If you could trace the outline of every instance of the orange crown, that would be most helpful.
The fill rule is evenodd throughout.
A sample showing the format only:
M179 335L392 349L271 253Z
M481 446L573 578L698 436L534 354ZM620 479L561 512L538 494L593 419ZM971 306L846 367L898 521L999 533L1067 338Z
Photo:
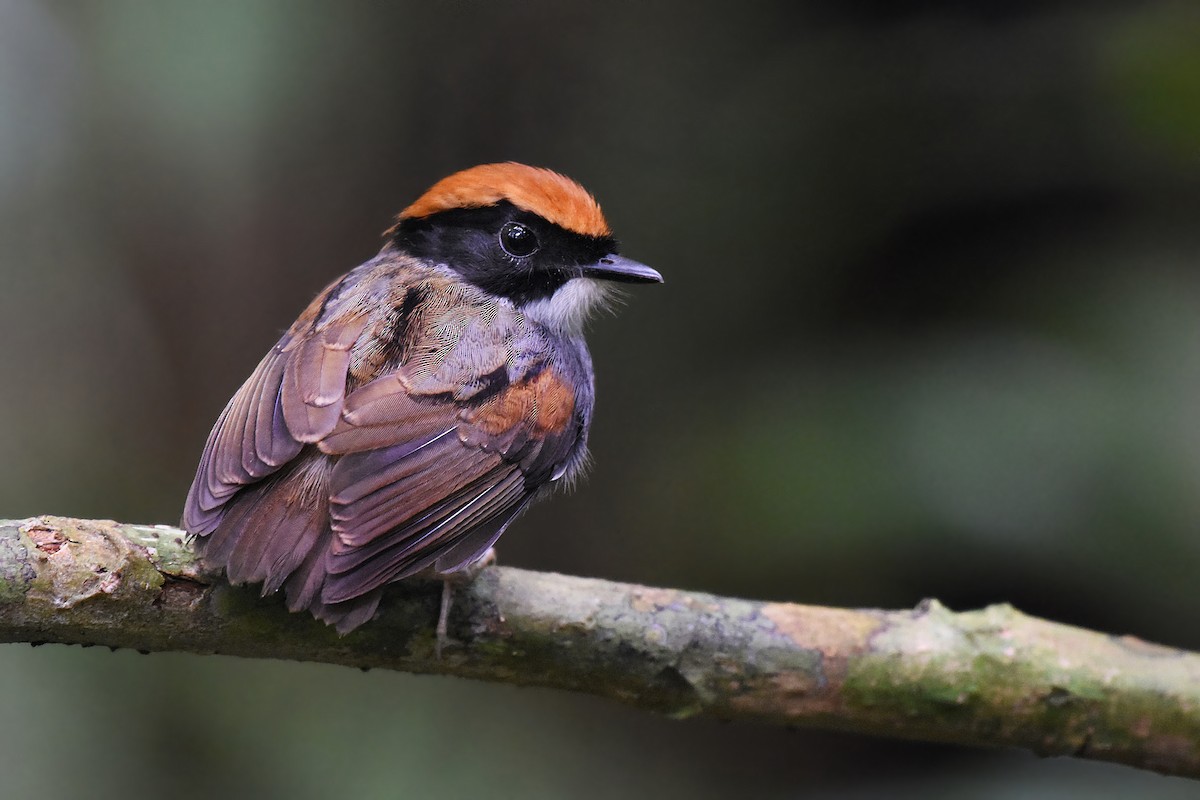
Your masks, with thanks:
M448 210L488 206L507 201L521 209L535 214L567 230L587 236L602 237L612 234L596 200L578 183L549 169L532 167L512 162L476 166L456 173L438 182L399 214L398 220L424 217Z

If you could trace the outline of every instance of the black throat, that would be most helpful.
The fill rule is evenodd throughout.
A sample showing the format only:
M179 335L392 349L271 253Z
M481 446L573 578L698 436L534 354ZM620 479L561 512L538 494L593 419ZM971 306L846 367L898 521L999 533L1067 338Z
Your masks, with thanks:
M518 306L551 296L566 282L584 274L584 268L617 251L613 237L592 237L569 231L537 215L520 209L505 200L493 206L449 210L421 218L404 219L392 230L391 241L394 246L430 263L447 265L468 281L489 293L509 299ZM501 229L509 222L522 224L537 237L538 247L534 253L520 257L507 253L500 242Z

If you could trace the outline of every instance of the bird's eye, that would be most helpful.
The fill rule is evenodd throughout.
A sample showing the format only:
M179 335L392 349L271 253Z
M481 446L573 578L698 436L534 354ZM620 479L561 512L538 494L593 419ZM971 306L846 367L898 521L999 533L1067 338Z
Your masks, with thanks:
M521 224L514 222L506 222L501 229L499 236L499 242L503 250L511 256L520 258L532 255L539 247L538 239L531 229Z

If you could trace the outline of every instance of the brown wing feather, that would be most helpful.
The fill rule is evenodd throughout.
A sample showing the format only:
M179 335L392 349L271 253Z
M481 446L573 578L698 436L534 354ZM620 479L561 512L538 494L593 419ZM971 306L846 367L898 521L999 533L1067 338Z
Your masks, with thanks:
M393 482L358 500L347 502L333 501L331 508L333 528L339 535L335 541L344 548L359 547L403 524L415 515L433 507L491 471L486 462L494 469L499 459L468 450L455 440L450 440L446 453L430 450L421 460L415 457L402 459L387 472L395 477ZM429 479L431 474L438 475L436 480ZM354 460L353 455L342 460Z
M571 453L580 434L573 415L574 390L546 366L475 404L410 397L401 377L389 376L361 388L347 398L342 421L320 445L323 451L341 453L330 480L330 509L334 538L327 565L329 575L321 596L325 602L342 602L438 564L456 570L483 553Z
M428 438L455 427L457 408L442 399L418 399L410 396L398 373L391 373L375 380L356 390L347 398L342 411L342 420L320 441L319 446L323 452L336 455L408 444L418 444Z
M403 526L361 553L349 552L352 559L341 565L337 554L330 559L330 574L321 596L327 602L339 602L352 599L385 584L426 571L447 553L470 538L475 549L454 566L459 567L474 560L488 548L496 537L489 536L485 542L478 542L471 535L481 525L501 517L508 523L532 495L523 485L523 478L517 470L512 470L501 480L482 487L476 486L477 492L456 503L440 508L437 514L421 521L414 532L409 532L409 526Z
M351 346L366 327L367 317L363 316L341 320L321 331L315 331L299 340L292 351L281 385L281 403L288 430L296 440L306 443L318 442L337 426L341 414L347 374L351 360Z
M231 499L242 489L270 476L297 457L305 443L319 439L335 427L341 410L353 345L365 330L369 318L349 304L347 312L324 321L318 318L340 285L340 281L326 288L264 358L226 406L210 434L186 502L182 524L191 533L202 536L215 532Z
M248 394L242 443L242 454L243 464L248 474L258 476L268 474L296 456L299 445L283 425L282 410L279 403L280 385L285 364L279 354L272 350L261 366L262 374L254 391Z
M284 373L284 357L277 346L271 350L227 405L210 434L186 503L183 525L190 533L202 535L211 533L219 524L226 502L241 488L265 478L298 454L302 446L278 421L280 382Z

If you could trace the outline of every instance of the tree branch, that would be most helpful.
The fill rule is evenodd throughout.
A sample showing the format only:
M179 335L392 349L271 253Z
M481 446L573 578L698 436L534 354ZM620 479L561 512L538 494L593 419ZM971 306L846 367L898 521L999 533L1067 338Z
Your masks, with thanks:
M1005 605L955 614L931 599L912 611L854 610L760 602L506 568L489 568L455 595L450 632L462 642L434 658L434 629L440 593L438 585L396 586L376 620L343 638L304 614L289 614L275 597L261 601L252 589L231 587L203 576L181 530L52 517L0 523L0 642L70 643L317 661L364 668L384 668L589 692L681 718L694 715L833 729L932 741L1027 748L1043 754L1101 759L1172 774L1200 777L1200 655L1040 620Z

